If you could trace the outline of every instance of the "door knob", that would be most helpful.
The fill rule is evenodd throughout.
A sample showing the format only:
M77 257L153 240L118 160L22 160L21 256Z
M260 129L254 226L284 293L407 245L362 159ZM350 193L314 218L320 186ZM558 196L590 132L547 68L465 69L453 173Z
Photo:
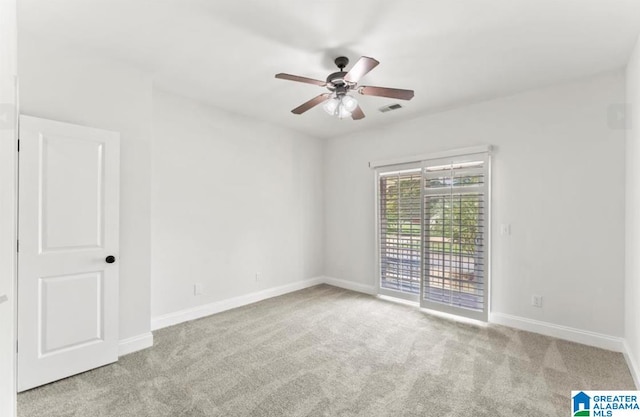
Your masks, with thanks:
M115 262L116 258L114 256L110 255L105 258L105 262L110 264Z

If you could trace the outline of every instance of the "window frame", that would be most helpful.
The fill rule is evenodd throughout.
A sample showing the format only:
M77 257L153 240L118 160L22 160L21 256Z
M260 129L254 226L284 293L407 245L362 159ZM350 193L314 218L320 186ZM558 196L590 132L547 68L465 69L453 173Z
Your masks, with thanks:
M401 172L405 171L418 170L421 176L420 186L422 190L424 183L422 172L422 162L412 162L399 165L392 165L375 169L374 182L375 198L374 196L375 216L375 255L376 293L378 294L401 299L412 302L419 303L422 292L422 278L420 284L420 289L418 294L413 294L382 287L381 282L381 267L380 244L381 240L380 219L380 190L379 184L380 176L384 174L388 174L399 171ZM421 197L420 208L420 214L423 210L423 203ZM422 272L422 255L420 259L421 265Z
M464 187L452 188L456 191L452 195L470 193L480 191L483 195L485 203L481 223L484 228L483 259L483 283L484 287L483 300L483 311L478 311L458 306L454 306L446 304L428 300L424 296L425 289L424 285L425 261L424 256L421 256L421 269L422 273L421 284L420 304L421 308L427 309L483 321L488 322L490 290L490 271L489 264L490 260L489 253L491 245L491 235L489 222L491 206L490 186L491 180L491 156L489 152L480 154L464 155L429 160L424 162L423 166L423 170L428 166L437 165L439 164L444 165L477 161L483 160L483 170L484 184L480 187ZM424 196L434 196L446 194L435 190L431 192L420 195ZM422 208L422 215L424 218L424 197L421 204ZM424 243L424 230L421 242ZM424 255L424 249L421 254Z

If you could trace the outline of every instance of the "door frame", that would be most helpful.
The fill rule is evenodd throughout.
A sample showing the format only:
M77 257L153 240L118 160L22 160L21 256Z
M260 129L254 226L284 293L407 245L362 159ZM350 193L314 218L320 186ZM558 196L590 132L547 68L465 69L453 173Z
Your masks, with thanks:
M492 215L491 210L492 203L491 196L492 186L491 169L493 145L486 144L455 149L437 151L406 157L373 161L369 161L369 168L373 171L374 237L373 247L375 264L374 273L376 295L387 296L407 301L422 309L463 318L469 318L469 316L460 313L460 309L454 309L450 311L443 309L432 310L422 302L423 286L423 280L421 279L419 295L409 294L381 287L380 272L380 260L379 246L380 236L379 213L379 173L397 170L397 166L402 165L405 170L423 166L424 161L455 157L462 157L480 154L486 154L487 162L486 170L487 180L487 186L486 190L488 206L484 215L487 247L485 251L485 277L487 285L487 292L485 293L483 318L472 315L471 319L488 322L491 310L491 261L492 257L491 250L492 245L491 226ZM421 214L423 211L423 199L421 190ZM421 188L424 181L421 177Z
M16 243L17 235L17 124L18 109L17 88L17 31L16 0L0 0L0 112L7 120L0 120L0 231L0 296L6 295L8 299L0 304L0 313L3 317L0 326L0 406L0 415L12 417L16 416L16 305L17 253Z

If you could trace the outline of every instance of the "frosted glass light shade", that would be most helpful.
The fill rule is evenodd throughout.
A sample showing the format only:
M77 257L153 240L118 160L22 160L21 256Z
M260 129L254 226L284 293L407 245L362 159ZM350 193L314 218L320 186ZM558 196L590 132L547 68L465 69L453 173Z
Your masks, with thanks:
M328 100L324 103L323 107L326 112L331 115L335 115L337 110L338 106L340 103L338 99L334 97Z
M338 113L338 118L340 119L347 118L351 116L351 112L350 112L343 106L339 106Z
M345 94L342 98L342 104L345 110L349 112L349 113L353 112L356 108L358 104L357 100L351 96Z
M328 114L336 116L341 119L350 117L352 112L357 108L358 104L356 99L351 96L347 95L342 95L338 97L334 97L326 101L323 106L324 109Z

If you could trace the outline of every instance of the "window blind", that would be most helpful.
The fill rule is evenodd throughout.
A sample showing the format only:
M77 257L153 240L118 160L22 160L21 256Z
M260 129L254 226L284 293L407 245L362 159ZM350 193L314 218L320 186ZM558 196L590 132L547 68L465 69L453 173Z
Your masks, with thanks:
M381 287L417 295L420 291L421 269L421 169L416 169L381 174L379 178L379 238Z
M472 161L428 164L423 170L424 181L423 198L423 208L424 240L422 257L423 261L423 300L482 312L485 308L485 258L486 160Z

